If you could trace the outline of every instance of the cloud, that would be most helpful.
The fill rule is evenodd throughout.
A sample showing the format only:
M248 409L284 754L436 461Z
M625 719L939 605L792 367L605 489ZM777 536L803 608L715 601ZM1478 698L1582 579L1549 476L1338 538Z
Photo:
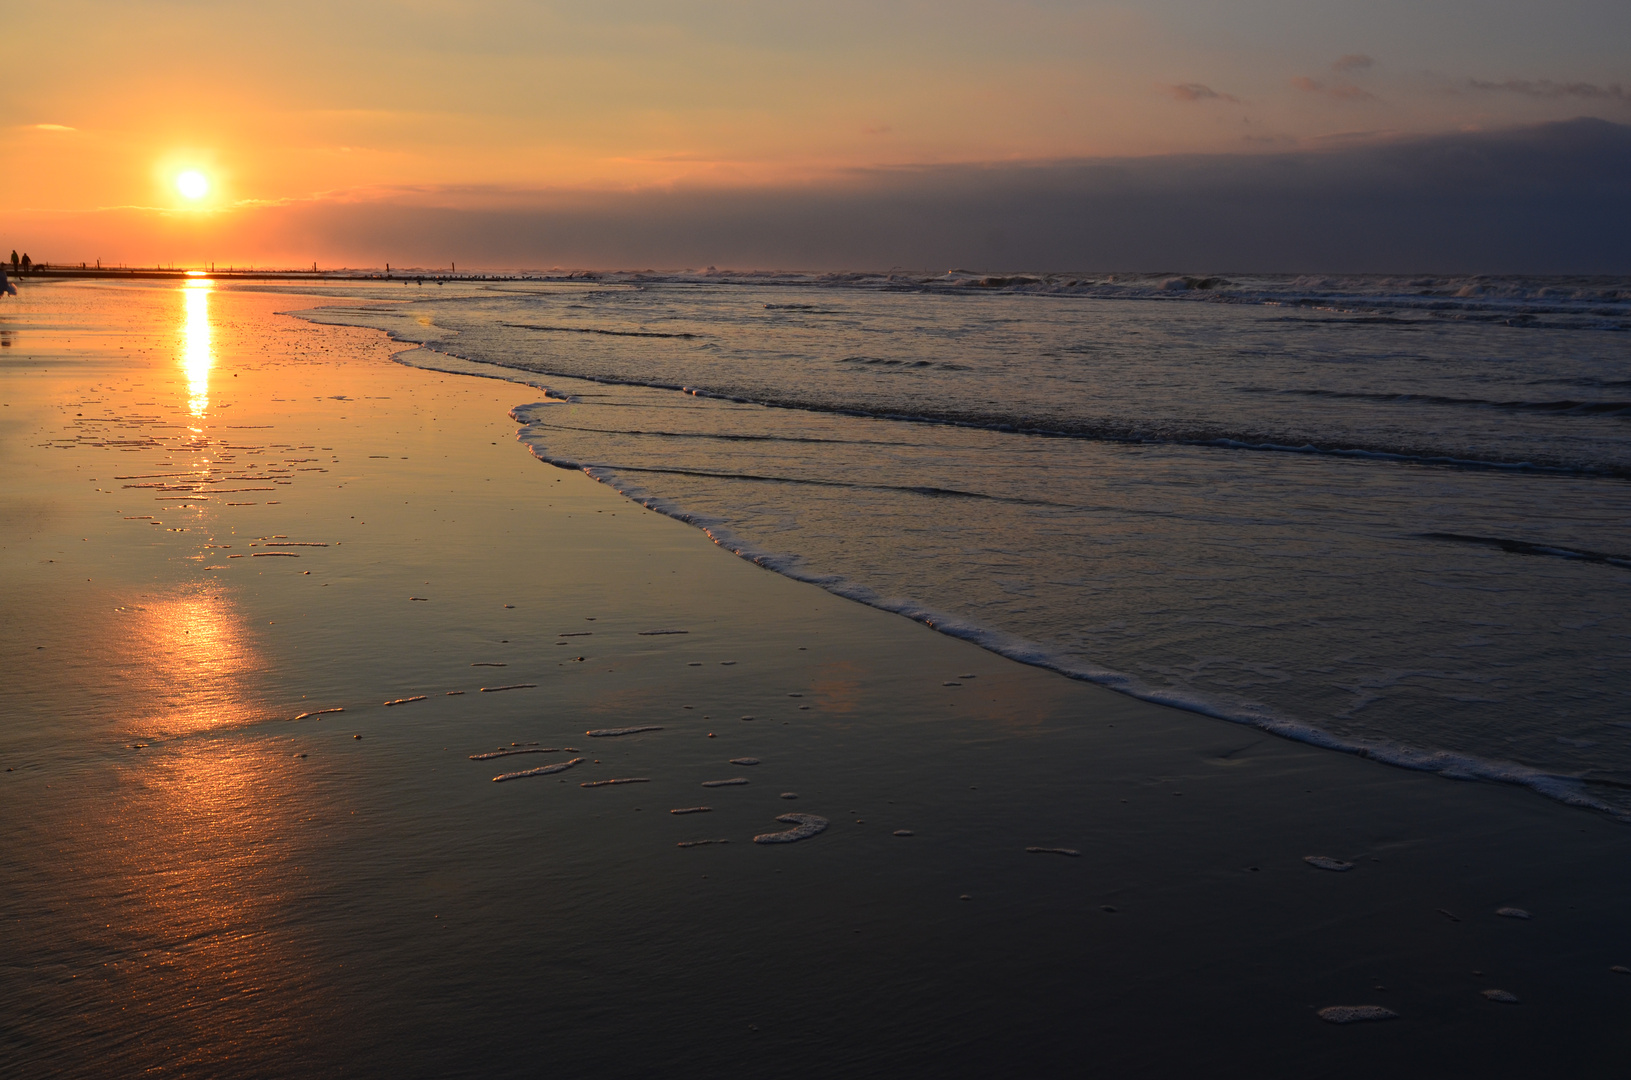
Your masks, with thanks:
M683 187L638 191L510 191L498 200L468 190L428 203L422 194L380 193L372 199L313 200L213 216L166 217L129 210L75 218L19 215L7 221L18 241L51 261L167 259L287 265L443 265L499 267L874 269L897 266L931 270L1049 271L1631 273L1631 127L1591 118L1507 130L1350 142L1316 150L857 170L839 182L749 189Z
M1549 80L1512 80L1498 81L1468 80L1467 85L1474 90L1513 93L1536 98L1575 98L1595 100L1631 101L1631 94L1619 84L1598 85L1586 82L1574 82L1562 83Z
M1329 85L1307 76L1298 76L1289 81L1294 88L1307 93L1315 93L1341 100L1365 100L1372 99L1374 95L1355 85L1348 83Z
M72 132L78 130L74 127L52 123L39 123L31 126L36 130L54 132Z
M1193 102L1211 100L1219 100L1238 103L1239 99L1233 95L1216 91L1206 85L1197 83L1188 83L1168 86L1166 91L1179 101Z
M1368 54L1345 54L1332 63L1331 68L1338 72L1345 72L1363 70L1367 70L1376 65L1377 61Z

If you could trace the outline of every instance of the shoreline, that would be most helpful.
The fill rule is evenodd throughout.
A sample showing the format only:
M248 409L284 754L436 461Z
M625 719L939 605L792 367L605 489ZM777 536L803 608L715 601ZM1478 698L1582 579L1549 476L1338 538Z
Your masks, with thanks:
M917 600L886 598L867 586L838 575L801 571L798 554L762 549L742 541L717 520L698 515L619 476L614 467L596 466L554 456L526 435L534 405L517 404L508 413L522 427L516 436L541 463L571 472L581 472L637 505L697 529L721 548L750 563L853 602L908 619L1006 659L1100 687L1142 702L1184 711L1263 732L1296 743L1458 781L1473 780L1519 787L1558 803L1631 824L1631 812L1592 796L1589 780L1500 759L1375 740L1347 739L1322 729L1315 721L1281 715L1271 708L1246 702L1238 710L1194 696L1152 688L1135 676L1066 657L1042 643L935 609ZM381 329L393 342L407 346L391 358L406 366L458 376L495 379L537 389L550 398L545 407L571 399L570 392L546 386L541 381L626 384L554 373L529 371L467 358L409 342ZM416 353L455 360L476 370L462 370L451 364L415 363L410 357ZM629 384L651 389L697 394L690 388ZM315 325L337 325L311 318Z
M0 738L4 889L14 913L0 933L12 963L0 993L0 1061L36 1075L169 1065L203 1075L529 1075L543 1046L559 1068L635 1076L667 1061L675 1075L750 1074L1076 1072L1085 1053L1116 1075L1208 1072L1368 1076L1383 1068L1525 1076L1538 1067L1596 1070L1624 1058L1631 938L1623 919L1631 841L1619 824L1494 784L1460 784L1325 751L1071 680L726 555L698 531L517 451L507 388L400 363L380 335L275 316L286 297L216 292L208 409L198 423L175 293L92 295L78 323L113 327L90 345L6 356L4 595L4 685L18 717ZM274 489L221 500L108 485L109 476L187 469L201 437L239 485ZM493 784L509 763L468 759L531 742L564 749L524 764L588 758L568 773ZM789 810L827 818L826 832L794 844L754 845ZM1341 1028L1316 1016L1327 1005L1386 1005L1400 1020ZM591 739L587 731L638 726L663 730ZM1490 987L1514 993L1518 1007L1484 999ZM1331 873L1306 856L1351 864Z

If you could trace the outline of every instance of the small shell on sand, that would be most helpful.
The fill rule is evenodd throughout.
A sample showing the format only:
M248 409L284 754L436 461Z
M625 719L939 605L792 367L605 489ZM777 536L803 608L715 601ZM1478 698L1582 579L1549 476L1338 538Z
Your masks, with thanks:
M293 719L297 721L308 718L327 714L343 712L343 707L334 707L331 708L315 710L300 714Z
M674 815L683 815L704 812L710 812L712 808L707 806L695 806L697 807L671 809L670 813Z
M677 843L676 847L685 848L714 844L724 844L729 843L729 839L702 839L700 840L682 841Z
M776 820L794 826L779 832L756 835L752 841L757 844L769 844L790 843L814 836L825 830L829 824L826 818L810 814L789 813L777 816Z
M493 782L501 782L526 777L548 775L564 771L581 762L582 758L574 758L568 761L556 763L533 769L503 774L493 777Z
M1331 1006L1318 1010L1317 1014L1321 1019L1333 1024L1346 1024L1360 1022L1396 1019L1398 1014L1384 1007L1371 1005L1361 1006Z
M469 755L469 760L475 761L488 760L501 757L522 754L563 752L561 751L571 752L569 748L525 748L523 749L510 749L473 755Z
M1080 857L1081 853L1079 850L1059 847L1050 847L1030 846L1025 848L1025 851L1029 853L1044 853L1064 855L1074 857Z
M1496 910L1495 914L1502 917L1528 920L1533 917L1529 912L1523 909L1514 907L1501 907Z
M912 830L904 829L898 829L893 831L892 835L898 837L910 837L915 835Z
M1350 870L1354 867L1353 863L1332 858L1327 856L1312 855L1304 857L1304 861L1313 866L1320 869L1335 872L1344 872Z
M1499 989L1488 989L1480 992L1482 996L1491 1002L1514 1004L1519 1003L1519 997L1507 991Z
M784 792L779 794L781 799L797 799L798 797L797 793L793 792Z
M481 687L480 692L486 693L517 689L522 688L535 688L537 684L510 684L501 686L487 687Z
M709 788L715 788L727 786L734 786L745 785L749 783L748 779L740 777L723 780L719 780L703 782L701 786Z
M590 737L612 737L644 732L664 730L661 726L637 726L631 727L588 730L584 733Z
M649 778L614 778L581 783L580 786L586 788L634 783L640 783L649 782Z
M426 695L420 695L387 701L383 703L386 706L392 706L419 701L426 700Z
M760 759L749 757L735 758L729 759L729 763L744 766L751 766L760 764Z

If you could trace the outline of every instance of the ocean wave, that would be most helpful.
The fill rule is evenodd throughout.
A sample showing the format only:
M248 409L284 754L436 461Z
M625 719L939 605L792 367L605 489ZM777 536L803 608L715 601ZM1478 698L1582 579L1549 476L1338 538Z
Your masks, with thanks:
M908 413L857 402L837 402L743 394L688 385L552 370L530 363L516 370L603 384L668 390L740 404L901 422L949 425L1026 436L1140 444L1161 444L1247 451L1343 457L1462 469L1517 471L1631 480L1631 466L1574 460L1543 454L1529 454L1522 458L1479 456L1405 444L1317 441L1304 437L1180 425L1167 420L1136 420L1051 418L1041 421L1029 416L977 410L925 409Z
M1300 743L1359 756L1385 764L1462 780L1479 780L1518 785L1564 804L1601 812L1631 825L1631 811L1592 789L1619 786L1616 782L1580 774L1565 774L1483 756L1416 747L1394 740L1344 738L1305 720L1261 704L1245 701L1229 703L1173 688L1154 687L1131 674L1096 665L1041 643L939 610L912 598L885 597L866 585L843 576L811 571L797 555L758 548L738 538L725 522L689 511L681 505L630 483L621 474L638 470L580 463L553 455L530 428L528 407L518 406L511 415L524 426L518 437L542 463L580 471L641 506L700 529L720 547L756 565L867 606L897 614L1011 660L1087 682L1145 701L1247 726ZM1442 534L1434 537L1502 545L1502 541Z
M1470 407L1506 411L1525 412L1572 417L1631 417L1631 401L1621 400L1587 401L1568 399L1539 401L1519 400L1503 400L1410 393L1360 392L1323 389L1288 389L1247 386L1246 392L1270 394L1284 394L1336 400L1351 400L1381 403L1421 404Z
M1509 553L1529 555L1546 556L1611 565L1631 569L1631 556L1605 553L1550 544L1539 543L1510 538L1469 535L1446 532L1427 532L1419 535L1426 539L1498 548Z
M1144 273L988 273L956 268L945 273L879 272L818 273L712 270L701 272L579 272L537 276L534 280L634 285L691 284L748 285L978 295L997 293L1093 297L1110 299L1248 304L1307 308L1374 318L1386 316L1408 321L1443 320L1473 321L1522 328L1615 331L1631 331L1631 280L1616 277L1522 276L1284 275L1231 275L1166 272ZM815 304L765 304L766 309L831 314Z

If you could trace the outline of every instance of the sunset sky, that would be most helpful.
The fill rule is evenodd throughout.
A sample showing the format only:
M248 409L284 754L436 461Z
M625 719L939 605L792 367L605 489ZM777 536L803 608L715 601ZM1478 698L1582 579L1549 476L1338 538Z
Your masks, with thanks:
M289 242L278 211L332 212L345 207L425 207L492 214L611 194L839 189L902 167L1015 166L1180 154L1271 156L1584 117L1631 123L1631 6L1620 0L1369 0L1150 0L1137 4L1052 0L914 3L561 3L502 0L245 4L235 2L0 1L0 151L6 159L3 226L46 258L119 260L390 257L386 249L307 232ZM176 184L186 171L203 175L208 191L190 198ZM405 244L398 261L428 257Z

